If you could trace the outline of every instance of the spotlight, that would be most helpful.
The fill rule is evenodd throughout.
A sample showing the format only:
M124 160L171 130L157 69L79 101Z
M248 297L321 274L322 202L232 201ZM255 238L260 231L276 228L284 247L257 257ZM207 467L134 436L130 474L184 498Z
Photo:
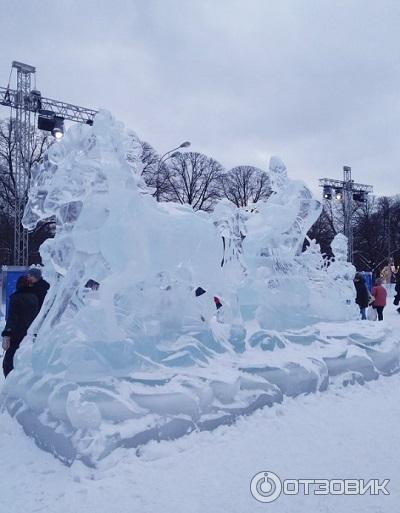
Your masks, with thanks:
M340 201L341 200L343 199L343 192L341 188L337 188L336 190L335 188L335 196L336 200Z
M53 136L56 140L60 140L63 137L64 133L64 119L60 117L56 116L54 118L54 126L51 132Z
M42 110L44 109L40 110L39 109L38 120L38 129L46 131L52 131L55 125L54 124L54 120L55 116L53 112L48 110Z
M51 133L52 133L53 137L57 140L58 140L62 139L63 135L63 134L62 130L58 128L54 128Z
M323 198L327 200L331 200L332 198L332 190L330 186L324 186L323 189Z
M367 199L367 195L365 191L358 191L353 194L353 200L356 201L360 202L365 203Z
M38 117L38 128L41 130L48 131L58 140L62 139L64 132L64 118L55 115L52 111L46 110L40 110Z

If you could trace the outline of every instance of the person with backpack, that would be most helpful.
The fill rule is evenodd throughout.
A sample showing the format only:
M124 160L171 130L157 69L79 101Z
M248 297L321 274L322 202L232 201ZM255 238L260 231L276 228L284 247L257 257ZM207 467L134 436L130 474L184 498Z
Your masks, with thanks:
M362 321L367 319L366 312L369 302L370 295L366 284L362 274L357 272L354 279L354 284L356 291L356 297L355 302L359 307Z
M382 284L382 280L379 278L375 280L375 284L372 290L372 295L374 298L372 305L373 308L376 309L379 321L383 321L383 312L385 305L386 307L387 292L385 288Z
M3 340L2 347L6 351L3 360L3 370L5 378L13 369L14 356L27 332L31 324L39 312L39 302L37 297L32 291L29 285L29 281L27 276L20 276L17 281L16 290L10 297L7 319L5 327L2 333Z

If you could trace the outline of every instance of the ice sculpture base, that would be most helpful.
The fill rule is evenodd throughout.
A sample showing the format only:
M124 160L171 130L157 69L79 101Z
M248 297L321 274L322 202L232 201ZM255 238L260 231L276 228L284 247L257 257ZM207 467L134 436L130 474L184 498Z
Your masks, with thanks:
M188 367L184 369L163 369L155 381L153 374L141 372L124 377L101 380L91 383L68 383L61 386L90 394L99 411L110 411L114 408L114 418L101 418L97 425L72 425L81 422L82 411L69 412L71 421L53 414L58 411L55 405L44 410L35 407L41 400L33 395L24 400L13 396L9 389L2 403L39 447L53 454L68 466L78 459L90 467L118 448L138 448L151 441L172 440L196 431L211 431L222 425L231 425L241 416L248 415L258 409L282 402L284 396L294 397L325 390L331 386L344 386L359 384L398 372L400 368L400 344L389 329L377 323L363 322L342 323L321 323L304 329L281 332L257 330L248 337L247 350L241 354L221 354L207 365ZM125 402L134 414L124 419L124 411L118 411L121 397L113 394L125 390Z

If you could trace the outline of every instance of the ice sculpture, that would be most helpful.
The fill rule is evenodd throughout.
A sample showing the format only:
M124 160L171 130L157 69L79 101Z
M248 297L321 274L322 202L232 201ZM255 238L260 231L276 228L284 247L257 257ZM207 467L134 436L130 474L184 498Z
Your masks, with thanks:
M319 216L322 204L313 198L312 194L305 184L288 178L285 165L278 157L272 157L270 163L270 178L274 192L267 202L259 204L247 223L247 235L243 243L243 250L247 264L248 276L247 282L239 291L241 306L246 319L255 318L263 328L275 329L300 328L322 319L326 320L347 319L353 318L356 314L354 302L345 303L338 301L342 295L341 287L351 287L355 270L350 264L350 270L342 260L335 262L335 267L347 267L347 281L337 282L329 292L329 299L325 298L326 284L331 274L325 266L317 263L310 271L308 265L310 252L302 253L304 240L309 229ZM319 250L317 259L323 260ZM324 287L317 287L320 282ZM332 310L332 303L337 303Z
M341 320L349 318L354 304L348 304L353 268L343 260L345 240L335 239L337 259L327 266L314 243L302 254L303 239L321 209L305 185L288 179L284 165L278 158L271 159L270 172L275 193L266 203L257 204L257 209L238 210L223 201L212 215L194 212L187 206L157 203L140 180L140 148L135 134L128 132L106 112L99 112L92 127L80 124L69 129L63 140L51 147L43 164L35 170L24 219L25 226L32 229L37 222L52 217L57 226L55 238L46 241L41 248L45 277L52 285L41 312L17 354L14 371L7 378L2 393L2 403L39 445L69 464L78 458L91 466L117 447L138 447L150 440L175 438L196 430L210 430L266 405L282 401L284 395L292 396L326 389L331 379L347 384L376 378L380 373L389 374L399 369L399 347L384 326L368 327L316 323L337 314ZM328 311L338 306L339 314Z

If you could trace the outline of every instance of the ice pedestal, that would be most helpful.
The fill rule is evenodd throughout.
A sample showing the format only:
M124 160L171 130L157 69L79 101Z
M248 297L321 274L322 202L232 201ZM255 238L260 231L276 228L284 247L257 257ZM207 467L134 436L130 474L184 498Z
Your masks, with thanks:
M91 467L118 447L137 448L152 440L171 440L195 431L212 430L222 425L230 425L240 416L251 414L256 409L282 402L285 396L293 397L325 390L330 386L345 386L364 383L400 371L400 351L399 344L390 330L376 323L364 322L365 332L359 330L360 322L341 323L317 324L306 329L283 332L260 330L251 336L253 347L248 344L244 353L225 352L214 355L205 366L193 365L176 368L154 363L145 369L116 377L92 375L92 379L66 379L63 372L50 378L19 374L20 363L8 379L4 391L6 408L21 424L28 435L32 436L40 447L51 452L68 465L78 458ZM33 349L25 344L21 360Z

